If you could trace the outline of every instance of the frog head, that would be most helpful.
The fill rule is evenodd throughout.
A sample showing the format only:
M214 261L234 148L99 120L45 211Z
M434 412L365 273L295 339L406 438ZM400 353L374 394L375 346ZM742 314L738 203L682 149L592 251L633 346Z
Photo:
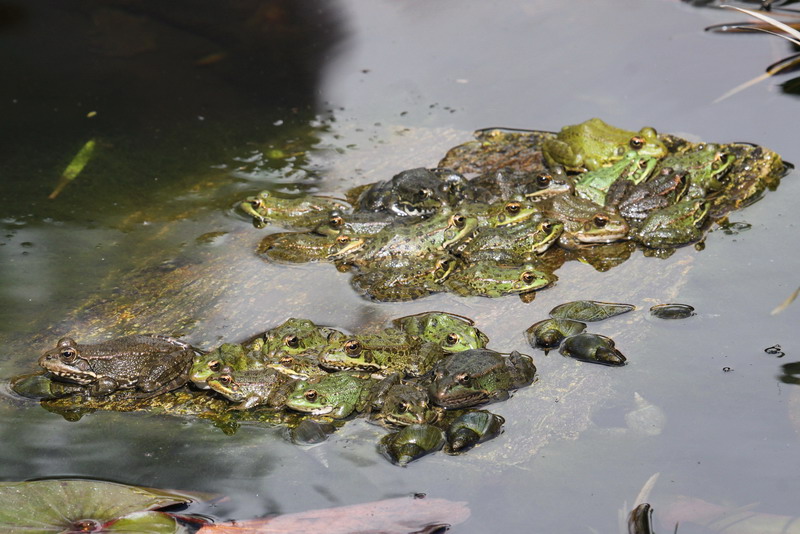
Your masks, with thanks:
M87 385L97 380L98 374L94 371L88 358L83 357L79 346L72 338L64 337L59 340L56 347L44 353L38 360L39 365L60 379L82 385Z

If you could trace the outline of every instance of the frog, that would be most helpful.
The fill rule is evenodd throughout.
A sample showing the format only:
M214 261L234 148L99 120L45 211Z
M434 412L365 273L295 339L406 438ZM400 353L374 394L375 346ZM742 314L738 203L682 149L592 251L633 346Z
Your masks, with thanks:
M378 383L371 389L368 404L368 416L371 421L387 426L404 426L412 424L423 424L436 422L440 415L438 410L431 406L427 389L416 382L403 381L399 373L393 373Z
M485 348L468 350L451 354L437 363L433 368L429 388L429 393L432 403L447 410L465 408L508 399L511 391L531 384L535 378L536 368L531 357L515 351L507 355Z
M647 126L637 132L629 131L612 126L597 118L592 118L582 123L563 127L554 138L544 140L542 148L544 159L549 166L562 165L568 170L587 170L592 171L620 160L631 149L646 157L661 158L667 155L668 151L666 146L658 137L656 130Z
M358 293L367 298L382 302L395 302L412 300L446 290L442 284L458 264L458 259L448 253L419 259L416 263L402 267L386 268L380 263L371 268L360 270L351 280L351 284Z
M686 151L670 154L661 161L660 165L686 174L688 185L684 198L696 199L705 197L709 192L721 189L723 184L719 181L732 166L736 160L735 156L724 151L719 145L711 143L701 143Z
M38 360L39 365L49 372L51 376L58 380L85 386L87 396L99 397L106 396L121 390L130 390L133 396L148 398L176 389L188 381L195 351L190 345L171 337L154 334L140 334L127 336L96 344L79 344L69 337L61 338L54 349L46 351Z
M634 235L638 242L649 248L653 249L678 247L692 243L701 239L709 211L709 203L702 199L686 199L668 207L651 212Z
M370 389L374 386L375 380L367 374L354 372L340 371L307 380L302 380L295 383L294 388L286 400L286 406L292 410L318 415L325 415L335 419L342 419L348 417L354 412L363 410L369 398Z
M271 360L278 360L287 355L315 355L327 345L329 337L335 333L342 334L337 330L324 326L319 326L310 320L299 318L289 318L281 324L266 331L263 335L263 346L261 350L265 358Z
M625 180L634 184L638 184L646 180L652 173L658 161L656 158L644 156L634 150L628 150L620 160L609 165L582 174L575 180L575 194L580 197L591 201L602 206L606 204L606 194L611 184L618 180Z
M540 269L538 265L529 263L520 265L504 265L488 260L473 263L453 272L444 283L448 290L460 296L479 296L491 298L514 294L526 294L547 287L558 279L553 273Z
M571 178L567 176L566 170L560 165L555 165L551 167L550 172L544 172L536 173L533 179L535 186L534 190L524 195L525 199L534 201L545 200L554 196L565 194L572 194L574 191L574 182Z
M338 210L330 211L328 218L319 224L312 230L314 234L335 238L341 235L364 236L374 235L391 223L392 219L385 217L376 217L374 214L361 212L348 213Z
M393 328L386 328L380 332L372 334L368 333L353 336L341 335L331 336L328 346L320 353L319 360L322 367L332 371L343 370L369 371L380 377L395 371L409 377L419 376L427 372L433 365L446 354L438 344L410 336L401 330Z
M327 374L319 365L318 353L314 352L305 354L285 354L276 359L270 360L266 367L277 371L295 379L306 379Z
M609 243L623 239L628 235L629 225L621 215L613 209L602 207L591 201L572 195L559 195L550 200L547 204L546 211L550 217L557 218L563 222L564 228L558 241L559 245L569 250L599 243Z
M400 430L383 436L378 445L378 451L391 462L402 467L406 467L408 463L430 453L440 450L445 442L444 430L429 424L413 424L404 427Z
M231 401L239 403L232 407L233 410L247 410L262 405L277 409L283 406L289 393L294 387L295 380L285 374L270 368L255 370L235 371L225 366L220 372L214 373L207 378L208 387Z
M356 203L356 211L367 212L386 213L395 217L418 216L428 217L434 214L443 207L452 206L461 195L460 192L466 187L467 181L462 175L446 169L437 169L415 168L398 173L389 180L372 184L361 192Z
M685 177L685 172L675 170L670 167L662 167L647 181L636 184L622 177L614 181L609 188L605 198L605 208L615 208L629 223L637 225L646 218L651 211L667 207L670 203L672 198L681 196L687 184Z
M420 258L441 255L470 237L478 226L477 218L459 213L444 211L424 220L414 220L410 222L398 222L382 230L368 241L357 252L349 254L346 261L359 267L392 269L416 264Z
M220 372L223 368L227 368L238 371L259 369L264 367L264 362L261 357L260 344L253 350L243 344L227 343L221 345L215 349L195 357L191 368L189 377L194 386L203 389L208 389L207 378L213 374Z
M338 237L325 236L311 232L279 232L267 236L262 240L257 248L257 253L267 260L278 263L301 263L323 261L328 260L332 251L338 246Z
M261 228L273 223L294 228L312 228L327 218L328 213L333 210L341 210L350 211L351 207L348 203L342 200L330 197L307 195L292 198L278 196L272 191L264 190L257 194L249 197L239 203L239 209L248 215L252 216L254 227Z
M418 337L426 341L437 343L443 350L449 353L478 348L484 348L489 340L485 334L475 327L475 322L466 317L446 312L433 311L397 318L392 321L393 327L400 329L412 336Z
M532 218L542 218L542 208L539 203L532 201L521 201L513 200L509 201L497 202L492 204L476 203L467 203L459 206L459 210L462 214L478 218L478 227L510 227L528 221Z
M491 204L525 200L534 197L544 197L551 194L558 194L559 190L567 184L565 171L561 168L554 169L550 172L532 172L503 168L476 176L469 181L469 193L467 200L480 203Z
M464 243L454 251L468 263L483 261L494 261L506 264L517 264L532 261L544 252L559 239L565 225L559 220L548 216L531 219L511 227L491 227L479 228L472 239Z

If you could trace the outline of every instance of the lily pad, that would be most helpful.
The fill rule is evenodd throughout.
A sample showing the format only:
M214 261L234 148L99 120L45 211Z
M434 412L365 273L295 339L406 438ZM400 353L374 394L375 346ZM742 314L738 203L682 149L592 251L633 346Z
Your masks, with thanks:
M177 504L189 503L193 499L180 494L109 482L84 479L48 479L23 482L12 482L0 483L0 531L9 534L43 534L85 532L134 532L147 534L180 533L184 529L170 516L153 510Z

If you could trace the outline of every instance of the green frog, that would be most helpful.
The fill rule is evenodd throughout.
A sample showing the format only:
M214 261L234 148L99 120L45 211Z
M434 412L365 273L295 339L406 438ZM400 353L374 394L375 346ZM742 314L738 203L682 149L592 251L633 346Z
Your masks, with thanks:
M463 214L469 216L473 216L477 218L479 227L506 227L515 225L529 220L533 217L542 217L542 209L539 203L532 201L515 201L499 202L491 204L475 203L469 203L460 205L458 209Z
M309 413L313 415L326 415L335 419L341 419L347 417L355 411L362 411L368 401L370 389L376 381L365 374L341 371L307 380L298 381L286 401L286 406L297 411Z
M313 232L317 234L334 238L340 235L369 236L377 233L390 224L392 220L388 218L377 218L373 214L360 212L352 213L348 213L336 210L331 212L328 218L314 228Z
M295 380L285 374L269 368L257 370L235 371L224 367L221 372L210 375L207 379L207 384L209 388L217 392L229 400L238 403L231 409L240 410L246 410L261 405L265 405L271 408L281 408L284 404L289 393L294 387Z
M448 425L445 431L446 443L445 452L449 454L460 454L477 444L495 437L501 433L505 418L484 410L470 410L460 415Z
M330 370L350 370L367 371L378 374L397 372L409 376L419 376L425 373L440 359L446 354L438 344L424 341L408 335L402 331L391 327L375 334L361 334L353 336L341 335L330 336L329 343L319 356L321 366Z
M266 236L261 242L256 250L258 254L274 262L285 263L301 263L328 260L331 252L337 248L340 237L335 238L310 232L281 232Z
M479 228L472 239L461 245L455 252L469 263L485 261L492 261L507 264L518 264L535 260L537 256L543 253L558 240L564 228L564 224L557 219L547 217L533 219L529 219L512 227L491 227Z
M709 143L698 145L691 150L683 152L670 154L661 161L661 166L687 175L688 188L684 195L684 198L696 199L705 197L709 192L721 189L723 185L719 180L732 166L736 159L732 154L727 153L715 144Z
M412 424L434 423L439 417L439 412L431 406L427 389L418 383L403 381L398 373L394 373L377 384L371 390L368 405L370 420L386 425L395 426L404 426Z
M359 267L369 268L379 264L381 268L389 268L405 267L414 264L422 257L440 254L447 251L472 235L478 225L478 218L458 213L441 212L425 220L415 220L408 223L401 221L383 229L374 236L355 254L349 254L354 258L346 260Z
M285 226L301 228L312 228L327 218L329 212L333 210L341 210L350 211L350 206L345 202L338 199L327 197L306 195L294 198L279 197L273 192L265 190L253 196L248 197L239 204L240 209L245 213L253 217L255 227L261 228L274 223Z
M55 348L44 353L39 359L39 365L48 371L55 379L85 386L88 396L105 396L121 390L134 390L134 396L151 397L180 387L187 382L195 353L194 349L188 344L167 336L149 334L128 336L97 344L79 344L67 336L59 340Z
M634 150L628 150L620 160L607 166L592 170L582 174L576 179L575 186L576 195L602 206L606 204L606 194L612 183L619 179L624 179L634 184L638 184L646 180L652 173L658 160L654 158L645 156Z
M286 354L267 363L266 367L277 371L295 379L307 379L327 374L319 365L318 353L311 353L309 354Z
M612 209L606 209L588 200L572 195L559 195L548 202L547 209L548 215L562 221L564 225L563 231L558 241L561 246L568 249L574 249L583 246L601 243L609 243L623 239L628 235L629 227L624 218Z
M493 261L481 261L467 266L453 272L444 283L448 290L462 296L479 296L495 298L505 295L529 293L544 288L555 282L557 278L554 274L540 269L534 264L512 265L501 265Z
M399 318L392 321L393 326L404 331L409 335L418 337L426 341L437 343L444 351L452 353L465 350L485 347L489 340L487 336L474 326L475 322L466 317L446 312L431 311Z
M650 212L650 213L634 236L640 242L647 247L656 249L677 247L692 243L702 238L705 224L708 217L709 205L704 199L686 199L666 208Z
M422 258L415 263L404 267L384 268L379 263L375 268L363 269L351 279L351 284L358 293L370 299L382 302L393 302L413 300L438 292L444 291L443 282L458 264L458 259L448 254L437 256Z
M626 357L616 348L613 340L603 335L584 332L567 337L563 342L559 351L562 355L588 362L611 366L622 366L626 364Z
M515 351L506 355L484 348L469 350L452 354L440 361L434 366L429 391L430 396L433 403L446 409L464 408L486 403L505 400L510 397L510 391L531 384L535 378L536 369L531 358Z
M269 360L277 360L286 355L312 355L317 354L327 345L329 336L342 333L337 330L323 326L319 326L307 319L289 318L283 323L266 331L263 336L264 342L262 352Z
M260 345L253 350L243 344L226 343L204 354L195 356L190 372L189 378L195 386L204 389L208 388L207 379L213 374L218 373L225 367L236 371L260 369L264 367L264 362L261 356Z
M579 124L563 127L554 139L545 139L542 149L544 158L549 166L562 165L569 170L595 170L619 160L631 149L646 157L661 158L667 155L667 148L659 138L656 131L650 127L643 128L638 132L629 131L612 126L597 118L593 118Z
M661 167L649 180L636 184L622 177L614 181L609 188L605 197L605 208L614 208L628 221L638 223L645 219L651 211L667 207L673 198L680 197L686 187L685 172L676 171L669 167Z

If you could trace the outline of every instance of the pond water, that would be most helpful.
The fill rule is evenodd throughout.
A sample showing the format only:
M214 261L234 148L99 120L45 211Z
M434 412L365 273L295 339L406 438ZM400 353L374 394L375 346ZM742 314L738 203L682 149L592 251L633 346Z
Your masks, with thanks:
M0 55L8 71L0 88L3 231L0 241L0 337L0 377L33 371L39 355L67 333L86 343L151 330L177 336L203 348L243 340L293 316L351 330L436 308L472 317L499 351L519 350L535 356L540 381L491 408L508 420L504 435L462 456L431 455L402 469L389 464L373 450L382 429L354 420L323 444L305 449L286 442L280 429L246 424L230 436L202 420L97 412L72 423L33 404L0 400L0 480L53 476L87 476L140 485L220 493L232 499L193 510L227 520L358 503L413 493L466 502L472 516L452 532L479 533L493 530L573 533L618 532L618 509L629 509L647 478L661 473L649 500L658 515L682 495L733 508L757 502L756 513L792 516L800 493L800 389L783 370L800 359L797 302L776 316L769 313L800 285L799 233L793 202L800 194L795 172L759 202L730 216L753 226L735 235L712 230L702 251L686 246L665 260L635 256L604 274L576 261L559 270L560 282L527 305L515 297L491 300L438 295L410 303L376 304L356 297L343 275L328 265L267 265L252 253L265 234L232 208L237 200L265 188L335 192L419 166L434 166L448 148L470 139L473 129L495 126L552 130L596 116L631 130L647 125L695 140L758 142L797 163L798 97L782 90L783 78L768 80L719 102L713 101L791 51L775 37L711 35L703 27L744 17L669 0L485 2L421 1L251 2L223 8L181 1L158 7L139 2L13 2L0 10ZM531 350L521 332L559 303L583 298L635 303L639 310L593 329L614 338L631 363L623 369L599 368ZM88 139L97 139L96 157L54 200L47 199L67 163ZM625 425L637 393L666 414L656 436ZM699 314L683 322L648 319L649 305L672 300L693 305ZM682 520L679 533L707 532ZM786 355L782 359L763 351L777 343Z

